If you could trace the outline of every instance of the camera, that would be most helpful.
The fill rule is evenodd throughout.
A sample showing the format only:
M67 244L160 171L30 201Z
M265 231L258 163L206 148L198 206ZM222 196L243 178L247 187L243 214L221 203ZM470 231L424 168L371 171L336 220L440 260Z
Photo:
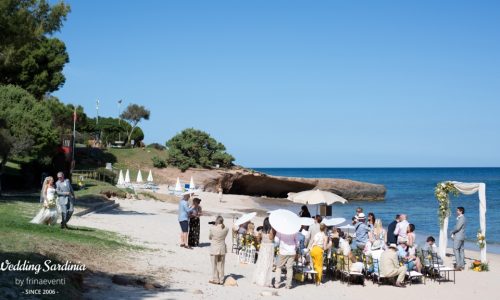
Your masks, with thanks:
M210 221L212 222L208 222L209 225L215 225L215 221Z

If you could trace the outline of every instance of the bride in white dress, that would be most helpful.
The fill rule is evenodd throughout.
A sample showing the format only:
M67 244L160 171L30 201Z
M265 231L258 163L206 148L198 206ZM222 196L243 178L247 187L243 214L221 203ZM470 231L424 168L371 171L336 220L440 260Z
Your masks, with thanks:
M54 181L53 177L49 176L44 181L41 194L42 202L43 206L36 216L29 223L52 225L56 224L59 216L59 211L57 203L56 189L54 187Z

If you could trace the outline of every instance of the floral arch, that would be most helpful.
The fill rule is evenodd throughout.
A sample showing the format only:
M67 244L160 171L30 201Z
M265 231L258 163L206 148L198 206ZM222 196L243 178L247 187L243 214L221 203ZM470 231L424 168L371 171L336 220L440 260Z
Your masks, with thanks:
M445 255L447 246L448 238L447 232L450 213L450 202L449 195L452 194L456 196L460 194L470 195L478 192L479 198L480 230L478 232L478 246L480 247L481 261L483 263L487 263L486 252L486 238L485 240L486 232L486 185L483 183L465 183L453 181L447 181L445 182L438 183L435 189L435 195L439 203L438 214L440 222L439 253L443 258Z

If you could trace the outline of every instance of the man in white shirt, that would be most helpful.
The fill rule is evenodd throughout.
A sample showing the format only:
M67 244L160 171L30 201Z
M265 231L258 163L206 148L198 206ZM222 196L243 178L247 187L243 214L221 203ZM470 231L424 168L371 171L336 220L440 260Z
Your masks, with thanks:
M297 241L296 234L288 235L277 232L275 240L279 242L279 254L278 261L275 278L274 287L279 288L281 281L281 270L285 265L287 270L286 279L286 287L287 289L291 288L292 284L293 274L293 265L295 260L297 245Z
M405 214L401 214L400 217L400 221L398 222L394 231L394 235L395 235L399 236L397 240L398 244L403 243L408 241L407 232L409 224L408 220L407 222L407 217Z

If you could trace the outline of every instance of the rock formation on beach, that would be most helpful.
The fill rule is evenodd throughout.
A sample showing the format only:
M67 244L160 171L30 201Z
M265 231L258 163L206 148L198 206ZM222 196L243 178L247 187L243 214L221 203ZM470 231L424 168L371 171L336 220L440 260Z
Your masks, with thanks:
M228 170L212 169L214 170L198 169L190 169L183 173L177 169L171 168L161 169L156 171L157 177L163 183L171 185L175 185L176 178L180 177L181 181L188 183L192 175L195 180L196 185L206 191L211 192L217 192L218 186L221 184L225 194L237 194L255 196L264 196L278 198L286 198L289 192L299 192L314 189L318 189L330 191L343 197L348 200L384 200L387 189L382 185L362 182L345 179L315 178L297 178L273 176L250 170L239 168Z

